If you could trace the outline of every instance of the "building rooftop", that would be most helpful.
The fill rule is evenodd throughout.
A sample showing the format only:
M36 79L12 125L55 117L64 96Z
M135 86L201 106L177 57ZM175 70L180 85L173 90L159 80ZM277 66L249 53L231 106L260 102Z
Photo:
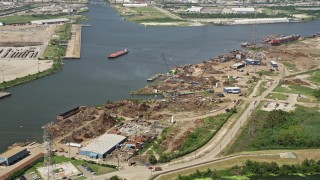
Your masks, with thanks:
M80 150L83 151L89 151L94 152L99 154L103 154L114 147L115 146L125 139L127 138L125 137L120 135L112 134L105 134L94 140L88 145Z
M66 18L61 18L59 19L54 19L40 20L36 20L30 22L32 23L47 23L62 22L67 22L70 20Z
M24 148L20 146L16 146L12 148L1 154L0 153L0 157L4 158L8 158L11 157L16 154L26 149L27 148Z

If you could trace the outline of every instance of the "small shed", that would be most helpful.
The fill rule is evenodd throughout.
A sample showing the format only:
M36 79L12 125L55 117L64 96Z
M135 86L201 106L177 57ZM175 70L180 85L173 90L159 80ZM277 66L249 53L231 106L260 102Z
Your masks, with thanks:
M244 62L248 65L260 65L261 64L260 60L249 59L245 59Z
M276 61L271 61L271 66L274 68L278 67L278 65Z
M224 87L224 92L227 93L231 93L236 94L241 93L241 88L239 87Z
M234 64L230 67L233 69L239 69L245 66L245 64L243 63L238 63Z

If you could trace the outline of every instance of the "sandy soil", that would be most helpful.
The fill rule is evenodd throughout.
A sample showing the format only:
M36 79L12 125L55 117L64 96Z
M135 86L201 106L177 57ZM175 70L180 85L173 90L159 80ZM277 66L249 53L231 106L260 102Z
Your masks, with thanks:
M39 60L41 61L33 60L22 60L24 61L18 60L0 60L0 70L1 74L0 83L4 81L8 81L23 77L29 75L38 73L38 71L41 72L48 69L52 67L54 61L50 60Z
M43 26L37 25L25 25L23 26L0 26L0 42L19 42L23 41L24 42L47 42L51 39L52 35L54 32L56 25Z

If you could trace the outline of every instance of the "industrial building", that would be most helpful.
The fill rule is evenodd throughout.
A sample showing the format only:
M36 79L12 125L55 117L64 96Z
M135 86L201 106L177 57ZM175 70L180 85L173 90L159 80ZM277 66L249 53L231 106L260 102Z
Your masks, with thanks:
M241 88L239 87L224 87L224 92L227 93L231 93L236 94L241 93Z
M56 19L40 20L35 20L30 22L33 24L37 24L41 25L48 24L54 24L65 23L70 22L70 20L66 18L62 18L60 19Z
M0 155L0 165L4 165L8 166L13 164L17 162L27 156L29 153L26 148L25 148L18 146L17 147L13 147L13 148L1 154Z
M104 134L97 139L93 140L90 144L85 147L80 149L80 155L81 155L96 159L101 158L99 159L106 158L106 155L109 154L123 143L126 141L126 137L120 135L112 134Z
M200 13L203 8L204 7L200 7L192 6L192 7L187 9L186 12L199 13Z
M234 13L243 14L248 14L256 12L255 11L255 9L253 8L232 8L232 10Z
M244 62L248 65L260 65L261 64L260 60L249 59L245 59Z
M239 69L245 66L245 64L243 63L238 63L234 64L230 67L233 69Z
M123 4L123 7L146 7L149 5L145 3L141 3L143 4Z

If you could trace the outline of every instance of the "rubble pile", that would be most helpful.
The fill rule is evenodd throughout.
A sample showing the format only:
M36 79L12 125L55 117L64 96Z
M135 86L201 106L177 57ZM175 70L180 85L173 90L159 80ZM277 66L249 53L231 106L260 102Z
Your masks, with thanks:
M71 135L64 138L60 141L63 143L69 142L71 140L75 142L81 142L85 139L90 138L94 138L99 136L103 134L117 123L117 119L109 114L105 113L103 113L98 119L93 121L82 128L75 131L73 131Z
M65 135L71 131L76 127L79 127L83 125L86 121L90 121L94 120L96 115L98 114L96 109L93 107L88 107L82 110L74 116L73 116L61 121L58 121L57 124L54 125L52 130L55 137L61 136Z

